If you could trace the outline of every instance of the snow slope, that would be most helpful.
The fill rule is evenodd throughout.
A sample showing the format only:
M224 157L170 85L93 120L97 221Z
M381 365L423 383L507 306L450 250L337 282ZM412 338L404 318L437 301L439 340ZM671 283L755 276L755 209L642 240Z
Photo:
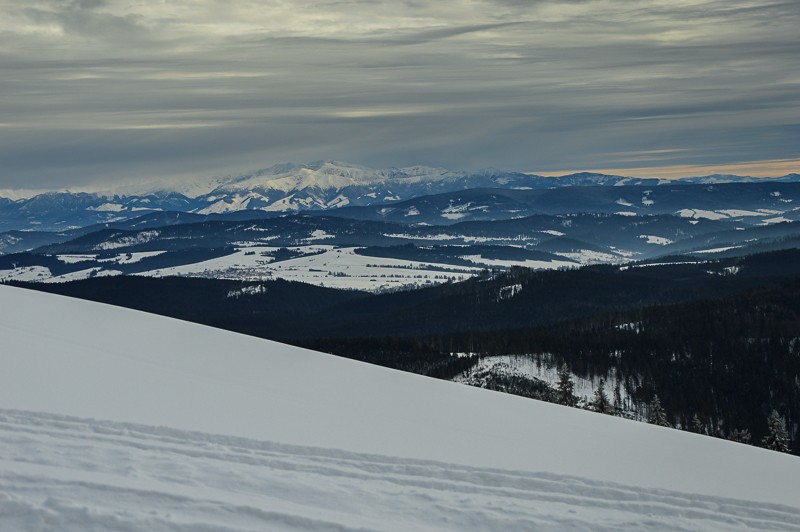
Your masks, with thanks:
M0 285L0 529L93 530L113 528L150 530L375 529L661 529L722 530L747 529L800 530L800 459L747 446L389 370L302 349L124 309Z

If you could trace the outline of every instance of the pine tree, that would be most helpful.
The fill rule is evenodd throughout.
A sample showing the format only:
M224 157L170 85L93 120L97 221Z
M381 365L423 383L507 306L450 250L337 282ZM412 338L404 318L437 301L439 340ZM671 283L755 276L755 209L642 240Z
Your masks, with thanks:
M767 421L768 425L769 434L762 439L762 446L768 449L788 453L789 451L789 438L786 426L785 421L774 408Z
M569 406L576 406L577 402L577 398L574 393L574 383L572 382L569 370L565 363L563 364L559 370L558 374L559 380L557 387L556 399L558 403Z
M705 434L705 429L697 414L695 413L690 423L689 428L690 431L700 434Z
M605 388L604 380L600 379L597 389L595 390L594 397L592 403L592 408L597 412L606 414L611 412L611 406L608 398L605 392L604 386Z
M737 429L733 429L728 436L729 440L741 443L747 444L751 444L751 435L748 429L743 429L739 430Z
M624 407L621 394L621 389L620 380L618 379L615 384L614 391L614 406L613 404L615 414L620 415L622 414Z
M671 427L671 424L667 420L666 413L661 404L657 395L654 395L653 399L650 405L650 412L648 418L648 423L660 426Z

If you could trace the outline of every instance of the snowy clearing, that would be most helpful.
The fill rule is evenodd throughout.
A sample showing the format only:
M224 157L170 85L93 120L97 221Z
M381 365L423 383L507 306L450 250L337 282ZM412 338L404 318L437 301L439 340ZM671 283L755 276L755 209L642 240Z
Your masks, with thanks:
M713 248L693 251L690 253L702 254L719 253L731 250L732 249L737 249L743 247L742 245L732 245L734 246L729 246Z
M611 264L618 263L624 260L623 256L598 251L584 250L572 252L560 252L559 255L577 262L582 265L599 264Z
M683 209L676 212L677 216L688 218L699 219L703 218L711 220L719 220L728 218L728 216L717 212L699 209Z
M527 259L525 260L514 260L492 259L485 258L480 255L465 255L460 258L474 263L491 267L496 267L509 268L517 266L540 270L547 270L563 268L578 267L578 263L565 260L561 261L557 260L552 260L548 261Z
M653 235L640 235L638 238L646 240L646 244L663 245L667 245L673 243L673 241L667 238Z
M0 270L0 282L11 281L20 281L24 282L31 281L39 281L53 277L48 267L38 266L26 266L7 270Z
M451 280L462 280L479 272L481 268L453 265L435 265L414 261L366 256L355 253L356 248L338 248L328 245L315 245L289 248L294 251L301 251L306 255L274 263L268 255L278 250L274 247L244 247L229 255L193 264L150 271L141 275L157 277L175 275L250 280L282 279L335 288L377 291L395 288L441 283Z
M507 367L522 376L543 381L555 387L559 381L558 368L545 356L537 362L537 355L498 355L494 356L482 357L478 363L472 368L471 373L486 369ZM591 400L599 383L600 377L593 379L587 379L571 374L574 385L574 394L584 402ZM610 397L617 382L616 374L612 372L604 377L606 392ZM621 386L621 396L624 403L628 403L628 392ZM469 371L453 380L457 382L464 382L468 376Z

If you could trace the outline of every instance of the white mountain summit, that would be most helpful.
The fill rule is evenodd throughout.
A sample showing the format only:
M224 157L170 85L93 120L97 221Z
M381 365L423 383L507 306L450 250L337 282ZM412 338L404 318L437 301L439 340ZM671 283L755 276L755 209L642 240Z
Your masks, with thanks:
M234 178L211 189L207 193L195 196L198 200L207 202L209 206L196 210L201 214L215 213L246 209L257 209L282 211L335 208L350 205L367 205L377 202L400 200L427 193L448 191L461 188L469 181L469 174L422 166L377 170L357 165L332 161L320 161L302 165L291 164L274 166L251 174Z
M583 173L554 177L489 169L472 172L456 171L419 165L400 168L377 169L336 161L319 161L309 164L281 164L243 175L174 181L167 180L141 184L127 184L110 188L106 186L77 188L59 191L8 190L0 192L0 230L38 229L55 230L117 221L149 212L172 211L195 213L204 215L250 210L289 212L332 209L349 206L368 206L409 200L423 196L482 188L505 189L553 189L570 186L663 185L673 182L660 179L644 179L592 173ZM751 182L756 178L729 176L713 177L713 182ZM791 182L799 180L796 174L766 181ZM688 178L681 183L707 183L710 178Z

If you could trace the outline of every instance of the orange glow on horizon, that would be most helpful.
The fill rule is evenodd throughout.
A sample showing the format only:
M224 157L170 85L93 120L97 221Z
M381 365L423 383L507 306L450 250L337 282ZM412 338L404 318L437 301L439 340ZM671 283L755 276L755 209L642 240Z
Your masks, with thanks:
M780 159L713 165L673 165L642 167L587 169L587 168L568 170L557 172L531 172L542 176L553 177L581 172L590 172L644 178L655 178L674 179L715 174L730 174L755 177L779 177L793 173L800 173L800 159Z

